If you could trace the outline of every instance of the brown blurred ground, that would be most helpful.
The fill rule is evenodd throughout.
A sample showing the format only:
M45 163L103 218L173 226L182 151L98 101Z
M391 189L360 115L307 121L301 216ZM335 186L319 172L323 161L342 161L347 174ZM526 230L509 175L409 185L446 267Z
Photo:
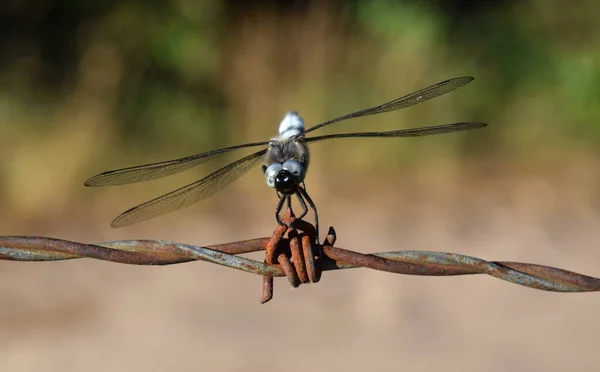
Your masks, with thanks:
M137 267L86 260L49 263L26 263L6 262L0 264L1 329L0 371L200 370L233 371L331 369L360 370L560 371L568 369L594 371L599 363L596 314L600 309L600 297L596 294L559 294L531 290L484 276L436 278L401 276L364 270L327 273L319 284L290 289L285 279L277 279L275 299L267 305L258 305L260 278L207 263L191 263L167 267ZM582 190L597 188L598 174L590 178L591 167L587 174L578 176L579 185L562 181L577 170L558 171L554 177L523 174L486 179L477 174L476 179L439 181L435 174L403 182L395 189L383 183L375 193L359 192L350 200L334 195L333 190L315 192L323 223L336 225L339 246L366 252L412 249L448 251L492 259L534 262L598 276L599 251L595 247L599 237L596 226L600 221L595 211L581 203ZM239 212L232 207L214 215L196 210L124 230L90 229L90 225L107 226L108 218L69 218L60 226L42 231L46 235L92 242L123 237L161 238L203 244L268 235L274 226L271 214L274 196L262 190L257 198L240 204ZM38 234L41 230L24 228L11 233ZM312 175L312 184L323 181Z

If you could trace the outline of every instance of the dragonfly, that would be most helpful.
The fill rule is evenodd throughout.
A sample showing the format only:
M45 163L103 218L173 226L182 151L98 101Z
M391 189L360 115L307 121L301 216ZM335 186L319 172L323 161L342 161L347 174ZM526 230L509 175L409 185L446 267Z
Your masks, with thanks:
M318 216L315 204L307 192L304 181L309 164L309 153L308 144L326 140L344 138L383 138L416 137L462 131L485 127L487 123L475 122L463 122L433 126L377 132L344 133L307 137L308 133L341 121L403 109L429 100L453 91L473 81L473 77L465 76L446 80L380 105L353 112L321 123L306 129L303 120L297 112L291 111L285 115L279 126L278 135L268 141L249 143L218 149L176 159L103 172L86 180L84 185L93 187L122 185L156 179L182 172L211 160L220 155L236 150L258 147L262 148L219 169L199 180L141 204L127 210L113 220L111 226L121 227L162 215L193 204L214 194L239 178L262 161L262 168L267 185L275 190L279 199L275 209L275 218L279 224L285 226L280 215L285 204L291 210L292 197L295 196L302 208L301 218L305 217L309 208L313 211L318 243Z

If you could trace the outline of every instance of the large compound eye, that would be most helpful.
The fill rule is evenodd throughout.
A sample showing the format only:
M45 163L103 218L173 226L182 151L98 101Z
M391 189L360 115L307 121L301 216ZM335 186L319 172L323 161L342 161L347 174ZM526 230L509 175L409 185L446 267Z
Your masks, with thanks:
M274 163L272 164L266 168L265 173L265 179L268 186L272 188L275 188L275 178L278 173L283 169L282 165L279 163Z
M295 176L298 182L302 182L304 180L305 174L305 169L303 165L299 162L295 160L288 160L283 163L282 168L289 171L289 172Z

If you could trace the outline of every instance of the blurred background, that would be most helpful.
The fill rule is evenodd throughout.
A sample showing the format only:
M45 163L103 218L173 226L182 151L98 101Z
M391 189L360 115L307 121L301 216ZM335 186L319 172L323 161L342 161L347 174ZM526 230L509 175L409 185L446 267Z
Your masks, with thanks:
M113 188L85 189L83 180L101 171L180 157L226 146L269 139L287 110L297 110L309 126L355 110L373 106L451 77L470 75L477 80L460 90L410 109L331 125L321 133L386 130L469 121L488 122L487 129L414 139L348 139L314 144L307 187L318 207L323 230L334 224L340 247L366 252L421 249L467 254L486 259L534 262L600 277L600 229L600 3L590 0L568 3L558 0L445 1L387 0L305 1L131 0L9 0L0 2L0 235L40 235L90 242L132 238L161 239L204 245L270 235L276 225L272 214L277 200L258 167L220 193L189 208L126 228L110 229L110 221L125 209L190 182L242 155L243 151L169 179ZM361 270L325 274L321 283L291 290L284 278L277 280L273 302L259 306L260 278L203 262L164 267L138 267L87 260L48 263L0 262L0 370L5 371L256 371L321 369L374 370L546 371L597 370L600 295L544 293L481 276L442 278L411 277Z

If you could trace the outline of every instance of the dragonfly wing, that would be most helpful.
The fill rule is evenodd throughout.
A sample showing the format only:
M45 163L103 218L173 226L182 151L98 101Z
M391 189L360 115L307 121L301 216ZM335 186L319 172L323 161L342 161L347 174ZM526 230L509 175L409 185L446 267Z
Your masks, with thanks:
M306 138L305 142L312 142L336 138L358 138L373 137L377 138L394 137L413 137L424 136L447 133L475 129L484 127L488 124L477 122L463 122L459 123L408 129L380 132L345 133L328 135Z
M216 156L232 150L257 146L263 146L268 145L268 142L260 142L258 143L251 143L224 148L203 153L172 160L142 165L104 172L94 176L85 181L85 186L91 186L95 187L102 186L109 186L133 183L165 177L177 173L182 172L212 159Z
M353 118L377 114L402 109L434 98L450 92L471 82L475 78L466 76L450 79L433 85L415 92L377 106L365 109L348 114L325 122L314 126L304 131L307 133L331 124L337 122Z
M114 227L121 227L162 215L190 205L199 201L215 193L240 177L247 172L250 168L258 163L267 150L265 149L238 160L216 171L202 179L154 199L125 211L114 220L111 225Z

